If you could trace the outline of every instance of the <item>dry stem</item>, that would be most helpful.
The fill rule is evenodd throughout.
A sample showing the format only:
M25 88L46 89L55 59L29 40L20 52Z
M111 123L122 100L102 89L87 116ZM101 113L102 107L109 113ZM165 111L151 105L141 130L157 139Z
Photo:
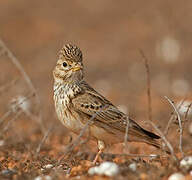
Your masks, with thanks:
M2 48L1 53L2 56L2 53L6 55L12 62L21 73L25 80L32 92L33 94L34 92L36 96L36 100L39 106L41 107L40 99L38 95L34 86L29 77L23 68L19 61L7 47L4 42L0 39L0 47ZM39 115L38 119L42 129L44 130L44 125L43 127L42 119L41 108L39 108Z
M6 118L13 112L13 109L10 108L6 113L3 113L5 114L1 117L0 118L0 126ZM31 94L30 94L23 99L20 103L17 103L15 107L17 108L18 107L21 105L23 104L21 103L23 103L30 98L33 97L34 93L33 93Z
M152 126L161 137L161 138L164 142L170 151L171 154L174 160L178 163L178 160L176 156L173 148L171 144L167 139L163 133L153 122L149 121L147 121L148 123L152 125Z
M124 151L126 152L127 147L128 135L129 127L130 119L129 121L129 116L127 113L126 119L127 123L126 124L126 129L124 139Z
M191 102L188 106L187 110L184 117L183 129L184 131L185 126L186 121L187 123L187 119L189 112L189 111L192 105L192 104Z
M182 144L182 139L183 133L182 122L178 111L173 102L174 101L171 101L166 95L165 97L170 104L173 108L177 116L177 117L179 124L179 128L180 132L179 130L180 134L179 132L180 135L179 148L183 158L183 156L184 156Z
M53 128L51 125L50 127L46 132L43 137L36 150L36 156L40 151L42 146L47 139L50 133Z
M11 124L11 123L15 121L23 111L21 110L19 110L15 115L7 124L0 132L0 136L6 132Z
M151 96L151 85L150 74L150 70L148 60L143 51L141 50L140 49L140 53L142 57L144 60L145 67L147 75L147 88L148 104L148 118L151 122L152 120L152 107L151 103L152 105L151 101L152 103Z

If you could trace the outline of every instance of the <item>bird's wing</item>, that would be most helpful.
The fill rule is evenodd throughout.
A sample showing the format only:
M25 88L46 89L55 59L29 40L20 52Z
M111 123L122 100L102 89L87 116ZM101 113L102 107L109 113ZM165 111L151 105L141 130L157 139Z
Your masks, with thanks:
M94 118L94 123L104 127L108 126L109 127L114 128L122 132L125 132L127 124L127 116L119 110L109 101L84 82L83 86L82 84L83 90L83 92L75 97L72 101L73 106L78 112L83 113L89 116L90 117L94 115L95 114L97 114L95 120ZM150 136L150 134L147 134L148 131L147 131L142 128L135 122L129 118L129 134L132 134L138 136ZM152 139L153 138L157 138L159 137L152 133L151 134Z

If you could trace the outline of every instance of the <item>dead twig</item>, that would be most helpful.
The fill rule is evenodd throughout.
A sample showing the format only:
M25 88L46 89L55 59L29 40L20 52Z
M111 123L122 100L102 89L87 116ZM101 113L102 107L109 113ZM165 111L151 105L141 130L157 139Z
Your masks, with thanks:
M15 104L11 106L10 107L8 111L1 117L0 118L0 126L6 118L13 112L17 111L17 107L18 108L27 100L34 96L34 93L32 93L30 94L29 95L22 99L23 100L19 102L15 102ZM22 108L20 109L24 112Z
M109 155L108 156L123 157L130 157L145 158L154 158L165 157L167 156L163 156L159 154L148 154L150 155L144 154L117 154L103 153L104 157L105 156Z
M4 42L0 39L0 46L2 49L2 51L1 52L5 54L12 62L15 66L20 72L24 78L30 89L31 89L32 93L35 93L36 97L36 101L39 107L41 107L40 99L37 92L36 91L35 87L34 86L29 77L23 68L19 61L7 47ZM38 117L40 125L41 125L42 129L43 131L44 129L44 127L42 121L42 117L41 108L39 108L39 117Z
M51 125L50 127L45 133L43 137L36 150L36 155L39 154L40 151L43 144L44 144L48 137L50 133L53 128Z
M173 108L177 116L177 117L179 124L179 130L180 134L179 132L180 135L179 148L183 158L184 156L182 144L183 134L182 122L178 111L174 104L174 102L170 100L167 96L165 96L165 100L166 98L167 100Z
M7 124L0 132L0 137L2 135L7 131L11 124L12 123L20 116L23 111L21 110L20 110L15 114L14 118L11 119Z
M164 135L167 136L169 130L172 123L173 121L174 123L174 119L175 120L177 116L176 117L175 113L171 113L171 116L166 127L164 131ZM185 97L178 106L177 108L178 110L179 111L186 99L186 97Z
M192 104L191 102L188 106L187 110L184 117L183 130L184 130L186 122L187 122L187 118L190 110L192 106Z
M128 135L129 127L130 119L129 121L129 116L127 113L126 120L126 129L124 139L124 151L126 152L127 147Z
M19 79L13 79L11 82L7 83L4 85L0 87L0 94L5 91L12 86L15 85L18 80Z
M172 114L170 118L164 131L164 135L167 136L169 129L172 123L175 118L175 115Z
M6 118L12 113L12 110L8 110L6 113L5 112L1 118L0 116L0 126Z
M167 139L163 133L153 122L149 121L147 121L151 126L152 124L152 126L161 137L161 138L164 142L168 148L174 160L178 163L178 159L175 154L174 150L171 144Z
M141 55L144 60L145 67L147 76L147 89L148 105L148 118L151 122L152 120L152 107L151 92L151 85L150 74L150 70L148 60L147 58L142 50L139 50Z

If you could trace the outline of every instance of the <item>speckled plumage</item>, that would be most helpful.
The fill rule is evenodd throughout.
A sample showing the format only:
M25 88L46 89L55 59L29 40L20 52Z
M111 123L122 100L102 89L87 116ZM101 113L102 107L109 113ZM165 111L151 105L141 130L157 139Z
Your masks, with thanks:
M127 116L109 101L104 97L97 92L84 81L83 70L82 58L82 54L81 50L77 47L73 45L67 44L60 50L58 59L57 64L53 72L54 80L54 98L56 111L59 119L68 129L78 134L79 134L81 130L89 119L97 112L97 116L89 126L89 132L92 138L98 141L98 147L100 152L104 150L106 144L109 145L111 144L123 142L125 134L127 123ZM136 122L129 118L129 127L128 140L131 141L144 142L160 148L159 142L155 139L159 139L160 137L140 127Z

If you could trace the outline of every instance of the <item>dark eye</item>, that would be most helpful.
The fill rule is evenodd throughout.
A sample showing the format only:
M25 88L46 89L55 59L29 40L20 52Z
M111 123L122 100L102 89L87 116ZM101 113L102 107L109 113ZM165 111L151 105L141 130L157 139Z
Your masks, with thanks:
M65 62L63 62L63 67L67 67L69 65Z

